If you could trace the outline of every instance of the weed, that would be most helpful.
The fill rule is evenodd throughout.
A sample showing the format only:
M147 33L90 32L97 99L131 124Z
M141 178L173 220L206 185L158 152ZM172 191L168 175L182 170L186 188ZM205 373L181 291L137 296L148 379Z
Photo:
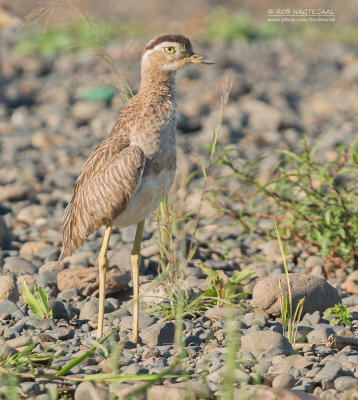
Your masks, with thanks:
M341 325L350 326L351 322L352 315L349 311L347 306L340 304L336 304L335 306L326 309L323 315L324 319L332 315L333 317L330 321L330 325Z
M225 303L233 304L239 299L245 298L250 294L243 292L238 293L243 287L242 282L247 279L256 272L253 270L244 270L237 273L226 281L221 277L219 273L213 270L204 264L202 262L199 266L211 279L209 285L209 289L205 290L202 294L203 297L213 298L216 299L216 305L221 306Z
M207 19L206 25L204 33L204 38L208 40L222 39L226 40L241 39L262 39L266 38L277 37L282 31L278 24L266 23L268 22L255 23L249 13L242 12L232 13L226 8L222 6L214 8Z
M34 294L32 294L27 285L25 281L23 284L23 294L25 302L27 303L31 311L36 315L41 318L52 318L52 310L49 310L48 303L48 295L44 289L40 287L35 282L34 290Z
M288 290L288 294L282 291L281 281L279 280L280 297L281 311L282 325L283 335L288 337L289 342L293 345L295 345L297 331L303 308L304 301L305 299L303 298L298 301L295 311L293 313L293 305L292 300L291 285L287 266L286 259L282 243L277 226L276 221L274 221L281 254L284 266L287 283Z
M308 247L318 246L318 254L324 257L337 257L347 261L358 260L358 193L357 189L358 163L357 142L348 147L340 146L335 159L323 163L316 155L320 141L316 142L314 146L310 146L306 135L302 142L301 149L298 153L288 149L279 151L281 158L273 170L273 178L267 183L261 183L255 174L259 161L242 163L236 162L230 155L232 150L223 150L217 162L229 167L233 175L240 184L241 192L245 189L251 194L246 196L240 195L235 191L229 194L232 200L238 202L241 206L240 211L236 212L228 206L213 205L242 225L244 232L249 233L255 231L264 236L273 237L272 229L260 230L257 226L257 219L273 219L275 215L281 238L293 245L297 244Z

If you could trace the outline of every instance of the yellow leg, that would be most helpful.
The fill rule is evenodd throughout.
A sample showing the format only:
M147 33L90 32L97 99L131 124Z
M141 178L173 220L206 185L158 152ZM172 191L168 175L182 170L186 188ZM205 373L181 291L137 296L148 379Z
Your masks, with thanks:
M103 327L104 311L105 295L105 291L106 271L108 267L108 261L107 254L111 232L112 230L112 224L110 223L106 228L102 245L101 250L99 254L98 260L99 264L99 303L98 320L97 335L97 339L100 339L103 335Z
M136 233L133 248L131 253L131 257L133 285L133 302L134 300L133 309L133 333L132 339L133 343L137 343L138 341L139 314L139 277L140 255L142 237L144 226L144 220L137 224Z

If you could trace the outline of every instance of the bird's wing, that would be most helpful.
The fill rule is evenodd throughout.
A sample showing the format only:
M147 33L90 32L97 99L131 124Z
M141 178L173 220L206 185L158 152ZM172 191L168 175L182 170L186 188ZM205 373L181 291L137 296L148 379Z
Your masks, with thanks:
M107 225L121 213L125 210L130 199L136 191L140 183L144 168L146 159L141 148L123 141L111 142L105 140L96 148L85 164L77 180L73 195L67 207L64 215L62 241L62 251L60 259L73 253L88 236L103 225Z

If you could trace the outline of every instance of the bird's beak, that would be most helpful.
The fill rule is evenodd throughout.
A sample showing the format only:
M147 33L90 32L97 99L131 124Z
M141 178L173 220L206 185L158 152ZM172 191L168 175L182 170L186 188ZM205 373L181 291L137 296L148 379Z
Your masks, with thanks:
M212 60L201 55L194 53L188 57L189 61L193 63L208 64L214 64L216 63Z

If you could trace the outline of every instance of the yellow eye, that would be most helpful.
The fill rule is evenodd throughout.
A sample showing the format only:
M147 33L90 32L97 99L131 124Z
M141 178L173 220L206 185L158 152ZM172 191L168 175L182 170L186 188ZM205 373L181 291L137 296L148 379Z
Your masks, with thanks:
M173 55L176 51L175 47L169 46L171 47L165 47L163 48L165 53L170 54L168 55Z

